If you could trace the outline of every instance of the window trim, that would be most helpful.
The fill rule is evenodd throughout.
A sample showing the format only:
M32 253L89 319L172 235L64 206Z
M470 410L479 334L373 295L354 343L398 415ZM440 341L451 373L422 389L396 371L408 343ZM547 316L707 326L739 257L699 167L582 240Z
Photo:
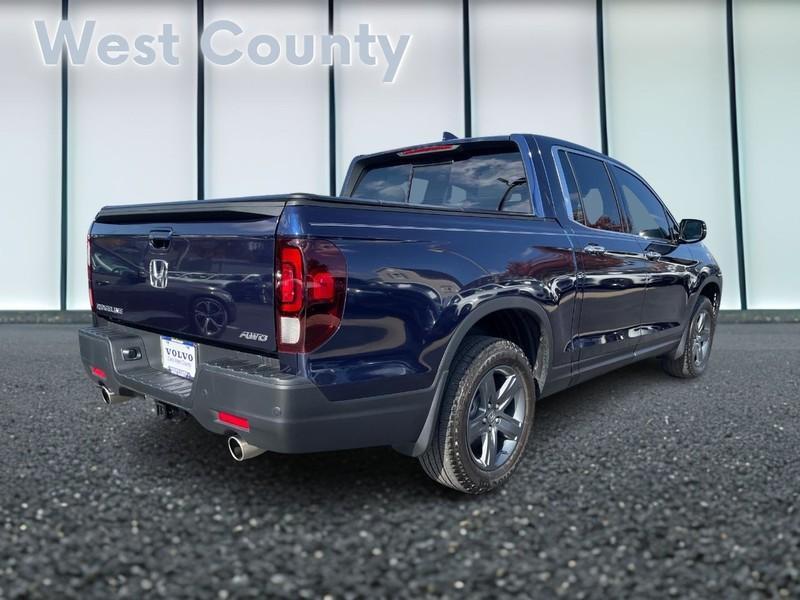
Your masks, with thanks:
M610 235L622 235L639 240L651 239L656 240L661 240L661 238L646 238L632 233L627 217L627 207L626 213L623 217L626 223L628 231L618 232L593 228L574 220L571 215L571 208L568 189L561 159L558 153L563 150L567 155L571 152L593 158L606 164L606 169L611 180L615 195L617 197L616 180L610 170L609 165L615 166L639 179L651 192L660 203L677 233L678 223L674 216L661 198L642 176L629 167L608 156L590 153L579 149L561 145L552 145L551 153L559 180L559 186L561 190L563 205L568 221L583 229ZM677 241L673 239L665 240L674 245ZM573 175L577 184L577 178ZM619 206L619 198L617 200Z

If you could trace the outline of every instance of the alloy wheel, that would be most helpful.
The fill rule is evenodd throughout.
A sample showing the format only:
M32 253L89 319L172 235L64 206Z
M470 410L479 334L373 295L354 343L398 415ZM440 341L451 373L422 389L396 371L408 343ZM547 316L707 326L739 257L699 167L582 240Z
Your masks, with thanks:
M700 367L705 364L709 356L711 344L712 320L708 310L702 310L697 316L694 328L692 342L692 353L691 357L694 365Z
M511 366L498 366L489 371L481 380L472 398L468 413L467 442L471 457L480 468L493 471L503 465L514 452L523 429L526 416L526 400L520 374Z

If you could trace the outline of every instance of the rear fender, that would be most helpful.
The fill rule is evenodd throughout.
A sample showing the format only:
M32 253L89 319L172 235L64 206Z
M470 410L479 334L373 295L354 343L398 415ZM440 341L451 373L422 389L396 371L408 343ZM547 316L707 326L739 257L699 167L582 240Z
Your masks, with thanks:
M540 341L535 362L535 368L539 391L543 387L552 362L553 352L553 333L547 313L540 303L528 297L515 296L498 298L484 302L469 312L461 321L448 343L437 372L434 397L424 425L416 442L407 446L394 448L402 453L415 457L421 455L430 444L438 417L440 407L453 361L459 348L473 327L483 318L495 312L512 309L527 311L536 319L540 329Z

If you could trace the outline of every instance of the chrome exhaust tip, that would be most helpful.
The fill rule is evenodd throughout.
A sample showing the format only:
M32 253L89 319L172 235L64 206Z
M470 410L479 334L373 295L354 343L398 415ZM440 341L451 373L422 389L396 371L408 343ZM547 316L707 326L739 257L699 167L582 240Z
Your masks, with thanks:
M100 387L103 400L106 405L120 404L130 400L134 397L132 396L114 393L105 386L101 385Z
M248 443L235 435L228 437L227 443L229 451L232 457L238 462L240 462L263 454L266 451Z

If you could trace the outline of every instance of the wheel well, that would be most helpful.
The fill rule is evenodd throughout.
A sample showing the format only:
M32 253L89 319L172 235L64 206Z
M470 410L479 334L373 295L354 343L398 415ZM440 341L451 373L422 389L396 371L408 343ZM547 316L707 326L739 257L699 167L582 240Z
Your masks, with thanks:
M700 292L700 295L707 297L711 302L715 313L719 310L720 296L720 289L719 285L713 282L710 282L703 287Z
M533 369L537 386L540 392L546 377L546 367L549 363L549 342L542 333L542 329L535 315L531 312L521 309L504 309L488 314L472 326L467 335L476 334L481 334L508 340L518 345L526 355Z

